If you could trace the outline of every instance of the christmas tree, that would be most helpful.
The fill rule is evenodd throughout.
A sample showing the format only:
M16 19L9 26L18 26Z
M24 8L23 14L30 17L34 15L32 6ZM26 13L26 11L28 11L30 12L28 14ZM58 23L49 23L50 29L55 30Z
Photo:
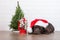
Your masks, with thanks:
M19 30L18 29L18 20L19 20L24 17L24 15L19 5L19 1L17 1L17 5L16 9L15 14L12 18L11 24L10 25L10 29L14 30L15 31Z

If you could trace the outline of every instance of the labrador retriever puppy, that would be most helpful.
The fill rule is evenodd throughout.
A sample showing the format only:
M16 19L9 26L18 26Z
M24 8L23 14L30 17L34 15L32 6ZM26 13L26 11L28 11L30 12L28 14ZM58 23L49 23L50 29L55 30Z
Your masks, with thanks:
M47 24L49 25L45 28L42 26L38 25L34 25L32 28L32 34L48 34L53 33L55 29L54 30L54 26L50 23Z

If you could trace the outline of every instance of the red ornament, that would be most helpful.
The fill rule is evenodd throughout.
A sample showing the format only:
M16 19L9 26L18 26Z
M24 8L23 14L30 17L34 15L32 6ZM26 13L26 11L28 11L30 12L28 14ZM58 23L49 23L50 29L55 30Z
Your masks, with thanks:
M24 28L20 28L19 33L22 34L26 34L26 30Z

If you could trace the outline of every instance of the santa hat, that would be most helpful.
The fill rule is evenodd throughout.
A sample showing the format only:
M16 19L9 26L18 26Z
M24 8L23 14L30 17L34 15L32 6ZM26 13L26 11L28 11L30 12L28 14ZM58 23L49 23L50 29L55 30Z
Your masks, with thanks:
M31 22L30 27L27 28L27 31L30 33L32 33L32 28L34 25L38 25L42 26L46 28L48 24L48 21L44 19L36 19Z

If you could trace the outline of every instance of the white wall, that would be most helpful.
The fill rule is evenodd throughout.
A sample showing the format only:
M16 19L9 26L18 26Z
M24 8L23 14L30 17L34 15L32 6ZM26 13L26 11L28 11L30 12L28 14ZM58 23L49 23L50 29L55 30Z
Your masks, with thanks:
M30 21L36 18L40 18L48 20L49 22L53 24L56 30L56 31L60 31L60 0L19 0L21 8L22 9L24 13L26 18L27 18L28 22L32 22ZM0 0L0 31L3 30L9 30L9 26L8 26L10 23L12 16L13 14L14 16L15 8L16 10L17 0Z

